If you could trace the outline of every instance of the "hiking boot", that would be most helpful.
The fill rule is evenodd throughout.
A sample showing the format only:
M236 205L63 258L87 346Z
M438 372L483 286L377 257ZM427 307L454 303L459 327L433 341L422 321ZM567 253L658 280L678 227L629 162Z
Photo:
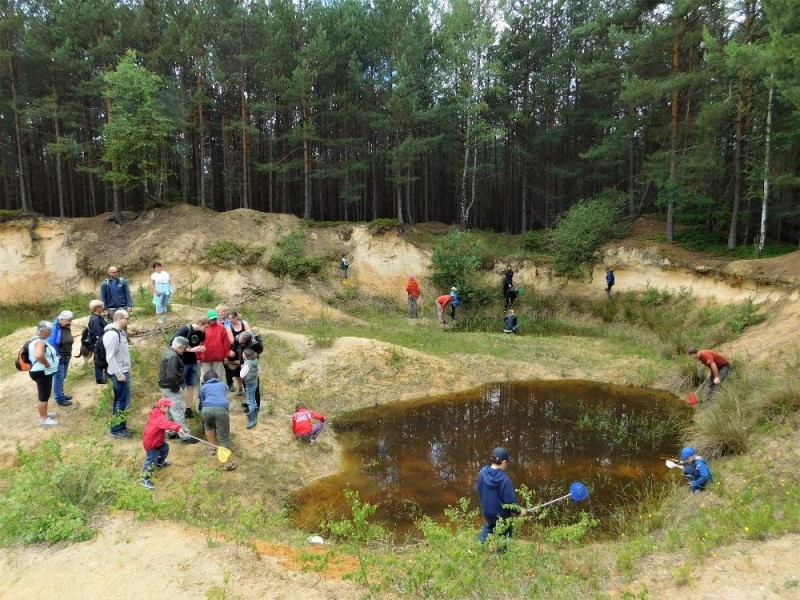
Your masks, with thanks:
M156 468L159 469L165 468L170 466L173 463L169 460L165 460L161 463L156 463Z
M119 439L129 439L133 437L131 432L127 430L121 431L111 431L109 434L111 437Z
M72 402L70 398L71 397L65 396L63 401L56 401L56 403L60 406L64 406L64 407L72 405Z
M195 438L186 437L180 441L184 444L189 445L197 444L201 441Z
M144 487L150 490L154 490L155 486L150 479L146 478L142 478L138 483Z
M50 427L58 425L58 421L49 416L45 419L38 419L38 425L41 427Z
M195 413L191 407L189 407L185 409L185 418L190 419L195 417Z

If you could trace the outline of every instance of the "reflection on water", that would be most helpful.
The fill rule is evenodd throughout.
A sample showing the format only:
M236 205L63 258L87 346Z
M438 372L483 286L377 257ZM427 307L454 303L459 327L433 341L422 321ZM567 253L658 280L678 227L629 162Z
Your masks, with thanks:
M463 497L471 498L473 507L478 507L475 481L479 469L489 462L490 451L498 445L507 448L511 456L509 472L515 485L555 493L553 498L567 493L570 481L581 480L591 487L592 496L579 507L601 516L624 497L628 499L649 479L669 478L661 454L674 455L678 444L677 433L689 413L674 396L658 391L579 381L495 383L469 392L365 409L337 424L344 453L339 473L315 482L298 492L293 520L299 526L313 530L326 516L338 518L348 513L342 490L347 487L358 491L363 502L381 503L376 518L394 531L408 531L417 517L424 515L443 521L443 510Z

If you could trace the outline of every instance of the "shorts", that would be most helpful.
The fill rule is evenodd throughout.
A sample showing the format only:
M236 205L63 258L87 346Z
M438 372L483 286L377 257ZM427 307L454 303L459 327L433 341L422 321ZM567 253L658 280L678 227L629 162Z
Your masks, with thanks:
M190 386L196 386L198 377L198 363L192 364L184 364L184 368L183 372L184 376L184 381L185 385Z

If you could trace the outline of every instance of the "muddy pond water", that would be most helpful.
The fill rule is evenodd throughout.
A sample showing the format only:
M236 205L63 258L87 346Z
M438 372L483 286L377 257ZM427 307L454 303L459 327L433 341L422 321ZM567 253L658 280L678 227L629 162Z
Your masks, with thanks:
M511 455L508 472L517 488L524 485L533 490L535 503L568 494L571 481L582 481L590 487L591 497L578 505L567 501L556 505L561 512L587 510L607 526L614 509L631 503L652 484L677 477L664 466L664 457L677 454L680 432L691 416L688 407L673 395L660 391L573 380L567 381L511 382L491 384L466 392L368 408L342 416L333 423L343 449L340 472L309 484L294 496L292 519L297 526L313 531L324 521L349 515L344 489L357 490L362 501L380 504L374 519L396 534L413 533L415 522L422 514L444 523L444 509L457 504L460 498L470 498L470 507L479 508L475 484L478 471L489 462L492 448L503 445Z

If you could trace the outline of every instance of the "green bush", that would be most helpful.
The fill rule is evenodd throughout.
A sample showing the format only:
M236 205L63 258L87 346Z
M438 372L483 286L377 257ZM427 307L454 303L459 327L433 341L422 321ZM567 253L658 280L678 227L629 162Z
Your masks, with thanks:
M295 279L306 279L312 275L320 273L324 267L322 259L309 258L305 254L305 225L283 237L277 243L277 250L270 258L267 264L267 269L278 277L289 276Z
M461 301L470 304L474 302L480 303L485 295L479 291L479 287L474 280L484 261L485 249L478 241L471 239L469 235L462 231L452 231L437 242L432 252L432 270L430 279L435 286L444 291L449 290L453 286L458 288Z
M624 195L618 192L607 190L595 199L581 201L574 205L560 221L551 233L554 272L558 275L572 275L578 272L582 265L593 262L595 251L603 244L626 233L627 228L620 225L623 214L625 199Z
M213 243L206 248L202 255L201 260L213 264L221 266L241 265L244 266L257 264L264 252L264 247L259 246L255 247L246 247L236 242L227 240L220 240Z
M521 243L523 250L530 252L540 252L549 250L550 240L548 232L539 230L530 230L523 235Z

